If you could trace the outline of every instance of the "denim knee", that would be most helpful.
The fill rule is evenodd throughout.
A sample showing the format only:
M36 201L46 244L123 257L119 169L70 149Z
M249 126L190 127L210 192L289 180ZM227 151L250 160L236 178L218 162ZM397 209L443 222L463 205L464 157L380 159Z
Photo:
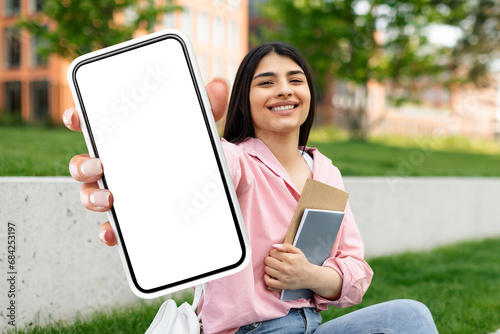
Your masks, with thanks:
M429 310L424 304L414 300L400 299L377 304L363 308L322 324L314 334L357 334L361 333L366 334L438 334L437 330Z
M414 328L415 332L420 333L419 329L424 330L424 328L430 333L437 333L432 315L430 311L426 305L420 302L415 300L405 299L400 299L388 302L387 303L395 310L394 314L397 314L404 323L411 323Z
M392 301L395 305L394 306L396 307L404 310L410 315L414 314L415 316L422 317L427 317L432 316L430 311L426 305L416 300L406 299L399 299ZM390 303L392 302L387 302Z

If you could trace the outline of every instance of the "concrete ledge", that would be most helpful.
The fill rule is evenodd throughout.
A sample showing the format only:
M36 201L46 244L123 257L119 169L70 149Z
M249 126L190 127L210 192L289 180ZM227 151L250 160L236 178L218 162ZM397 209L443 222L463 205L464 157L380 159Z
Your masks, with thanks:
M10 178L0 178L0 267L3 277L0 281L0 330L8 329L10 300L15 300L15 320L18 328L37 319L43 324L48 318L72 320L78 312L84 315L93 311L139 300L129 290L117 250L103 246L97 238L97 231L101 223L107 220L107 214L89 212L82 207L79 200L79 184L70 178L58 177L32 177ZM364 238L366 257L398 253L409 250L423 250L458 241L476 239L500 235L500 207L497 202L500 197L500 178L401 178L395 179L379 177L370 178L346 177L344 181L358 226ZM9 269L8 232L8 225L15 227L15 234L16 257L13 269ZM9 297L10 286L9 277L14 275L15 297Z
M415 178L349 177L345 179L345 188L350 194L350 203L358 226L364 239L366 256L371 257L416 250L427 250L438 246L465 240L476 240L500 235L500 206L498 202L500 195L500 178L431 178L425 177Z
M24 324L39 320L42 325L50 318L72 320L78 312L84 316L93 311L123 303L130 303L138 300L128 288L125 275L116 249L103 246L97 237L98 229L101 223L107 220L107 214L89 212L81 206L79 199L79 184L69 178L37 177L24 178L0 178L0 264L2 276L0 283L0 329L13 328L8 325L10 311L6 309L12 299L16 301L16 325L20 329ZM7 230L9 223L15 224L15 241L17 258L13 271L8 267ZM15 283L16 291L15 298L8 298L9 285L7 272L17 272Z

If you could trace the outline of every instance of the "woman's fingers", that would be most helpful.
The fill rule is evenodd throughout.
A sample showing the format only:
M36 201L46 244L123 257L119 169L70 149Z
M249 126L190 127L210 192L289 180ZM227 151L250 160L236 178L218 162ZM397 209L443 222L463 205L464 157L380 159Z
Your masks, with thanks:
M103 171L101 160L97 158L91 158L88 153L74 156L70 161L69 168L71 176L76 180L82 182L87 183L91 183L95 182L102 177Z
M112 194L109 190L105 189L100 189L97 183L84 183L81 188L80 193L80 199L83 205L88 209L92 211L100 212L104 212L110 210L113 203L113 198Z
M274 278L279 279L281 274L278 270L274 268L266 265L264 270L266 274Z
M116 245L117 241L115 233L114 233L109 222L105 222L107 223L102 224L99 230L99 239L104 243L109 246L113 246Z
M282 285L282 283L274 277L267 275L269 274L264 274L264 281L267 286L268 286L268 290L273 291L281 292L282 291L282 287L278 287Z
M228 102L229 90L230 85L226 78L221 76L216 76L211 82L206 85L207 94L210 101L211 106L215 121L220 120L224 115L226 111Z
M66 109L63 114L63 122L70 130L75 131L81 131L80 122L79 117L76 111L73 107Z

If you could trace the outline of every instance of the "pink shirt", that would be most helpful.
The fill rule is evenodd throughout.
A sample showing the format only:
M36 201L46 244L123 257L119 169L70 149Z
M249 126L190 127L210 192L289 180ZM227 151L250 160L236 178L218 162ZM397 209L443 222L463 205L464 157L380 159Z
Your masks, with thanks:
M317 295L312 300L281 301L279 292L269 291L264 282L264 260L272 248L273 244L282 243L300 196L299 192L282 166L265 144L258 139L251 138L237 145L221 140L252 247L251 263L239 273L210 282L207 287L204 298L199 309L203 311L202 320L205 334L220 333L231 334L236 332L239 327L256 322L278 318L286 315L290 308L316 307L320 310L326 310L328 305L343 307L359 304L372 279L373 272L364 259L363 243L348 203L345 212L345 217L330 257L323 265L335 269L343 279L342 296L336 301L327 300ZM314 148L309 148L308 153L314 158L313 179L344 190L343 182L339 171L330 160Z

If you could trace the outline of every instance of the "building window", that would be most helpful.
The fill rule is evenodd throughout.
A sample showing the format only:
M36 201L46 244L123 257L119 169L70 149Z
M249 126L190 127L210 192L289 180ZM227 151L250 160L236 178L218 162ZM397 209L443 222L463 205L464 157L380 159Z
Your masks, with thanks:
M4 16L11 16L16 15L20 12L21 4L21 0L4 0Z
M229 61L226 65L227 68L226 69L227 76L230 81L231 85L234 81L237 70L237 65L235 61Z
M13 82L5 82L4 89L5 87L5 112L12 114L21 114L21 82L17 81Z
M181 29L188 37L192 38L192 16L190 8L183 8L182 16Z
M215 20L215 22L213 32L213 40L216 47L222 47L224 44L225 39L224 32L225 34L224 28L224 24L222 18L218 15Z
M208 69L208 58L205 54L201 54L198 59L198 62L199 66L203 81L206 82L207 82L209 76Z
M209 25L208 16L206 12L205 11L201 11L198 16L197 25L197 33L198 41L202 44L208 44L209 40Z
M43 122L48 120L49 116L49 81L32 81L30 85L31 98L33 119L38 122Z
M6 68L19 67L21 60L21 45L20 30L13 28L5 28L4 33L4 64Z
M43 55L41 55L38 51L39 48L44 45L44 40L38 36L34 35L31 38L31 53L30 57L31 63L33 67L44 66L48 65L47 64L47 56Z
M38 12L42 10L44 1L42 0L30 0L29 3L29 11L30 13L34 13Z
M227 73L224 73L223 70L223 61L222 59L218 57L214 57L213 59L212 70L212 76L219 75L223 75L227 76Z
M173 12L169 12L165 14L163 20L163 28L166 29L170 29L175 28L175 21L174 14Z
M238 9L238 8L240 5L240 0L228 0L229 5L234 9Z
M237 49L237 48L239 44L238 34L238 30L236 21L232 20L228 26L228 34L229 44L230 48L234 50Z

